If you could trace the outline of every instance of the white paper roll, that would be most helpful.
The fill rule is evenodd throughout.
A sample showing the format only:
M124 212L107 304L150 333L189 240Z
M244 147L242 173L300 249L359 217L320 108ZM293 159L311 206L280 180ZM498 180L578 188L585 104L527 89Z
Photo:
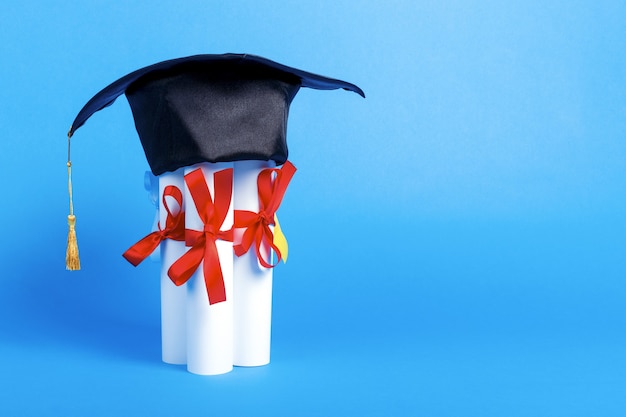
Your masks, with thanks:
M231 371L233 366L233 251L232 242L217 240L216 244L224 280L226 295L226 301L210 305L204 279L202 262L187 284L187 369L192 373L204 375L214 375L221 374ZM184 169L185 175L199 168L202 170L213 200L215 200L213 176L215 172L228 168L232 168L232 163L202 163ZM198 214L189 190L185 187L184 197L186 204L186 229L203 230L204 225ZM233 223L233 206L231 201L228 214L220 230L229 230Z
M234 354L233 363L237 366L259 366L268 364L270 360L272 286L273 270L262 266L258 260L256 252L253 245L248 252L240 257L234 256L234 280L233 284L234 296ZM257 184L257 178L262 169L275 166L274 162L260 161L240 161L234 163L234 206L235 210L259 211L259 200ZM240 243L244 229L235 229L234 244Z
M161 308L162 360L167 363L174 364L185 364L187 355L186 336L186 297L187 293L186 284L178 287L168 277L167 272L171 265L185 253L187 249L184 241L176 241L167 238L160 244L161 260ZM159 176L159 222L163 228L166 223L167 213L162 203L164 189L168 186L175 186L183 192L184 188L183 169L172 172L168 172ZM166 201L172 214L178 214L179 210L184 210L184 198L182 207L178 207L178 203L170 196Z

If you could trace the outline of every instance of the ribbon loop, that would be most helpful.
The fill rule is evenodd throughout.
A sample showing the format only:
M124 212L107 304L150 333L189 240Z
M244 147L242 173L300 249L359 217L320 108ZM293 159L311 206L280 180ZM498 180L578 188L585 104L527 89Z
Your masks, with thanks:
M185 227L184 222L183 199L182 193L179 188L170 185L164 188L162 199L162 206L165 210L167 214L164 228L161 228L161 224L158 225L159 230L152 232L130 247L122 256L133 265L137 266L155 250L163 240L168 239L179 241L185 241ZM175 213L169 206L166 197L172 197L178 205L178 209Z
M258 176L257 183L259 198L259 209L258 213L245 210L234 210L234 228L245 228L240 243L234 246L235 256L241 256L246 253L254 243L258 259L262 266L269 268L276 266L283 258L283 251L274 243L274 234L270 226L276 226L276 212L282 201L288 185L296 171L295 165L288 161L280 168L268 168L261 171ZM277 253L277 260L276 264L271 264L271 250ZM268 260L264 258L262 250L263 244L267 249Z
M203 261L203 274L210 304L218 303L226 300L226 294L216 241L221 240L232 241L232 229L225 231L220 230L227 216L232 198L233 168L229 168L214 173L215 202L212 198L202 170L197 169L185 175L184 179L198 212L199 216L203 223L203 227L201 231L187 229L185 235L186 245L191 248L173 264L168 271L168 276L177 285L181 285L188 281Z

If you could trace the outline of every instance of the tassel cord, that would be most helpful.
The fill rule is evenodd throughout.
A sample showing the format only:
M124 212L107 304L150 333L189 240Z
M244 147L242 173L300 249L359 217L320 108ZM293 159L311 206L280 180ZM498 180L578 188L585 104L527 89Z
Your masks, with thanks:
M68 158L67 162L68 178L69 208L69 214L67 219L69 228L68 233L66 256L66 270L80 270L80 262L77 241L75 227L76 219L74 214L73 201L73 193L72 182L71 167L72 167L70 155L70 140L71 136L68 132Z

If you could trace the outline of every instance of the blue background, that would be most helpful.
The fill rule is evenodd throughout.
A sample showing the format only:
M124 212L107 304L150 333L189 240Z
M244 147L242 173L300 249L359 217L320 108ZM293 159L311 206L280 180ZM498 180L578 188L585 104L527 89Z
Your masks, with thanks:
M11 2L0 6L0 133L2 241L0 283L0 414L10 416L75 415L217 415L622 416L626 414L625 260L626 116L626 4L622 1L400 1L302 0L304 1L35 1ZM259 368L239 368L223 376L200 377L160 361L158 264L147 262L135 270L119 254L149 231L154 213L143 187L143 174L147 167L125 97L96 115L74 135L72 151L78 235L83 271L66 272L63 263L67 228L66 133L77 112L94 93L130 71L163 60L197 53L251 52L297 68L353 82L365 89L367 100L348 92L301 90L293 103L289 123L290 158L299 169L281 208L281 222L292 247L289 262L275 270L272 364Z

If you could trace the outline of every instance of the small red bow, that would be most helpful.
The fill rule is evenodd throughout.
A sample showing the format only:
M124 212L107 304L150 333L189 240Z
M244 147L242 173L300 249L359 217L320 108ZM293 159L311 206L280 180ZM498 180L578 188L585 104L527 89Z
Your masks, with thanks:
M187 229L185 235L186 245L191 248L169 267L168 275L173 282L179 286L187 282L197 269L202 261L205 283L210 304L218 303L226 300L226 295L222 271L216 244L217 239L233 242L233 229L226 231L220 230L227 215L232 198L233 180L233 168L218 171L214 174L215 202L212 200L210 192L201 169L197 169L185 175L184 179L204 226L202 231L191 230Z
M162 200L162 207L166 210L167 214L164 228L162 230L159 222L159 230L149 234L129 248L122 256L133 265L137 266L155 250L163 240L168 239L179 241L185 241L185 234L184 213L182 207L183 198L182 193L179 188L171 185L164 188ZM168 205L165 197L172 196L177 203L179 208L177 213L173 214Z
M278 247L273 243L274 235L269 225L275 225L275 214L281 203L288 185L296 170L294 165L287 161L281 169L275 168L262 169L258 177L257 182L259 197L259 212L255 213L251 211L239 210L234 210L234 228L246 228L240 243L234 246L234 252L238 257L248 252L254 241L259 262L266 268L272 268L280 262L282 255ZM271 264L271 251L267 251L269 260L264 259L260 246L265 243L277 253L277 264Z

